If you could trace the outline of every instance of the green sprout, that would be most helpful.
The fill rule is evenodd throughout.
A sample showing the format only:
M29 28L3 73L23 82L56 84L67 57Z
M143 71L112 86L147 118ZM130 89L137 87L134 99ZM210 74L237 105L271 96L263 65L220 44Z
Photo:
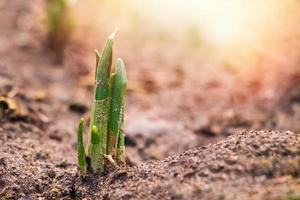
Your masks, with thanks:
M120 149L122 145L122 149L124 145L125 144L121 145L121 144L124 139L124 135L121 131L122 125L123 127L124 109L124 96L127 84L126 71L124 63L121 59L118 59L117 62L116 69L116 73L112 76L111 97L111 108L110 112L109 129L109 135L108 142L109 146L108 153L114 157L120 157L118 152L118 154L117 155L118 144L120 145L119 150ZM124 159L120 159L118 160L122 160Z
M124 98L127 82L126 71L124 62L119 58L116 63L115 73L111 73L112 58L113 50L113 41L117 31L116 29L109 37L101 54L95 49L96 59L95 82L91 117L89 127L89 143L87 155L86 156L82 140L82 133L83 119L80 120L77 139L78 164L80 173L83 174L87 173L87 169L91 169L94 173L103 171L108 163L104 161L105 159L114 164L117 163L125 163L125 146L124 144L125 136L122 130L124 118Z
M77 145L78 159L78 163L80 167L80 173L85 174L87 169L86 164L86 159L84 146L83 141L83 118L81 118L80 121L77 132Z
M71 7L77 0L47 0L47 5L46 9L47 13L47 27L48 31L47 40L47 47L54 56L55 60L59 64L63 62L64 52L71 38L73 32L75 21L72 15L71 11Z

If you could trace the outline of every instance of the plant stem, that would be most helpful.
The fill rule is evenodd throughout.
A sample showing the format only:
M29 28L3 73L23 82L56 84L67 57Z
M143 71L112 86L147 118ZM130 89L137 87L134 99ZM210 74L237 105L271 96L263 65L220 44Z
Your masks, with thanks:
M83 141L83 124L84 120L85 119L81 118L78 126L77 135L77 150L78 162L80 173L85 174L86 174L87 168L86 163L86 159L84 146Z
M92 128L91 141L90 145L91 149L91 153L90 157L91 161L91 165L93 172L97 172L100 168L101 171L103 167L103 159L101 159L101 154L99 153L101 149L100 144L100 137L98 128L94 125Z
M120 132L119 134L118 141L117 156L117 160L122 163L125 163L125 137L124 133Z
M99 150L98 155L107 154L107 140L108 118L110 106L110 81L112 58L113 44L113 40L117 30L111 34L106 42L105 46L100 56L96 50L96 70L94 94L91 119L90 122L90 143L92 139L93 126L96 126L98 130L99 140ZM89 157L91 157L92 151L91 147L89 145L88 152ZM104 166L103 165L103 159L101 159L101 165L99 169L102 171Z
M117 157L118 139L119 132L123 125L123 120L124 100L124 96L127 84L126 70L125 67L124 62L120 59L118 59L117 62L115 75L112 76L111 97L111 106L109 120L109 127L108 148L108 154L115 158Z

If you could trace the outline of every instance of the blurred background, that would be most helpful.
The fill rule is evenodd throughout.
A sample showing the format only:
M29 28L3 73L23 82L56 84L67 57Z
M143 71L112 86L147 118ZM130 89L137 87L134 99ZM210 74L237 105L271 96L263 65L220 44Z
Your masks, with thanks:
M75 141L73 131L80 116L88 118L91 103L95 60L94 49L101 49L107 37L117 26L120 30L115 41L114 56L123 58L126 64L129 82L126 99L125 131L129 162L133 164L152 159L160 159L196 146L218 141L243 129L291 130L300 131L300 1L294 0L250 0L188 0L142 0L51 0L46 1L38 0L0 0L0 95L6 98L5 105L11 110L10 118L32 121L44 127L50 138L60 141L66 141L73 145ZM16 104L12 109L10 101Z

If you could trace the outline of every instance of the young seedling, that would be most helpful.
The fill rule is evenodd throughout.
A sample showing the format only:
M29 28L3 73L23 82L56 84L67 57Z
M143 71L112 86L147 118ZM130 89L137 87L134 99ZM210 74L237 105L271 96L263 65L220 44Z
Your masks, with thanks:
M123 126L124 110L124 98L127 82L126 71L124 63L120 58L116 61L115 73L111 73L112 58L113 50L113 41L117 31L116 29L109 37L100 55L95 49L96 59L95 82L91 117L89 127L89 143L87 156L85 152L82 141L82 134L83 118L79 123L77 143L78 159L79 170L81 174L87 173L87 169L92 169L92 172L102 172L109 163L114 165L125 162L124 139L125 135L121 131ZM110 162L105 162L106 159ZM88 160L91 162L86 162Z

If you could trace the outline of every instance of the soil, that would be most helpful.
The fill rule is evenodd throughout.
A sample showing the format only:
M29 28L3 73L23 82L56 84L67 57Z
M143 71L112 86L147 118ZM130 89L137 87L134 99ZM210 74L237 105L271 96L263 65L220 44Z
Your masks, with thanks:
M198 68L190 63L191 54L181 55L177 48L159 54L149 47L138 44L120 43L117 52L125 59L128 71L129 85L126 100L126 115L125 122L127 166L105 174L82 177L77 176L75 128L81 115L88 119L92 92L93 67L92 50L95 46L92 41L105 41L106 29L100 39L91 33L78 30L66 52L64 65L55 64L45 49L45 33L40 21L44 11L44 1L35 0L25 4L23 0L7 1L0 1L0 195L0 199L202 199L296 199L300 186L299 172L300 164L300 71L300 51L295 51L295 57L287 59L274 68L262 67L256 72L240 77L228 70L225 63L220 63L218 67ZM84 35L92 36L86 41L78 40ZM271 64L264 60L262 65ZM202 60L200 65L208 65ZM141 45L142 51L135 47Z
M149 162L134 168L127 168L114 173L107 177L102 179L96 184L87 179L77 178L75 188L76 194L81 198L88 196L93 199L99 197L106 199L244 199L282 199L290 193L294 191L299 191L300 184L299 179L300 159L299 155L300 139L299 135L292 132L258 131L249 132L245 131L229 137L225 140L218 143L196 148L176 156L169 157L161 161Z

